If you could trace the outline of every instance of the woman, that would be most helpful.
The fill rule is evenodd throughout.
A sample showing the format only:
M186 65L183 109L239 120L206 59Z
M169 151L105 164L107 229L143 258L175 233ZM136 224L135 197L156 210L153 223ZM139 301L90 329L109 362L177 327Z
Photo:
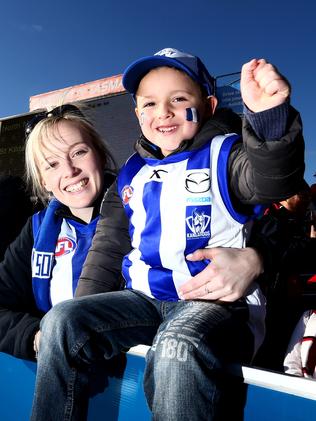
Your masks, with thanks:
M99 216L99 208L105 190L111 185L115 178L114 172L109 169L115 167L113 158L102 140L91 124L74 105L65 105L39 115L27 125L26 131L28 136L25 153L27 181L34 195L47 205L45 209L33 215L27 222L18 238L10 245L0 266L0 351L8 353L20 358L34 360L39 342L39 324L42 317L56 303L73 297L84 260L89 249Z

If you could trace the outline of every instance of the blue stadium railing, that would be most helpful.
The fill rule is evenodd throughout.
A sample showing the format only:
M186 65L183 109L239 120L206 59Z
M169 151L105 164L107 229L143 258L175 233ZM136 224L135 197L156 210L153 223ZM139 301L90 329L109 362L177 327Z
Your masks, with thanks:
M244 381L248 384L247 399L244 412L244 420L269 421L304 421L315 418L316 410L316 381L294 377L249 367L242 367L241 371ZM147 347L135 347L127 355L127 361L124 373L121 378L109 377L109 384L103 393L98 394L91 398L89 408L89 421L96 421L103 420L112 421L150 420L150 415L143 392L142 383L144 368L144 357ZM15 358L0 352L0 421L25 421L29 420L37 364Z

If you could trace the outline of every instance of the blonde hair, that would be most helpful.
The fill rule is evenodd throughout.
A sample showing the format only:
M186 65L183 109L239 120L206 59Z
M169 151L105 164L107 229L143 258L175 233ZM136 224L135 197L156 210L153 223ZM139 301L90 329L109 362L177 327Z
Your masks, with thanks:
M44 141L60 121L68 121L76 124L89 138L98 155L103 163L105 169L116 170L116 166L115 161L112 155L104 141L89 120L84 117L80 110L75 111L75 107L69 112L65 106L65 112L62 111L62 107L59 107L60 112L55 112L57 108L42 115L45 116L37 122L34 128L28 129L29 133L26 140L25 151L25 179L31 194L45 204L49 201L50 195L44 187L42 182L42 178L38 164L40 159L44 157L43 153ZM61 138L57 139L62 142Z

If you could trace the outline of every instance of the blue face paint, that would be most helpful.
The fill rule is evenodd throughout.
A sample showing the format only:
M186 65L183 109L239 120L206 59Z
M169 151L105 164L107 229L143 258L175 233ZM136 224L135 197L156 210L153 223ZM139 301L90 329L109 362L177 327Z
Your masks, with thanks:
M140 125L141 127L144 123L145 117L145 113L143 112L145 111L141 112L140 117L140 121L139 119Z
M194 107L190 107L192 108L186 108L186 120L188 121L192 121L194 123L198 123L199 121L199 115L198 110Z

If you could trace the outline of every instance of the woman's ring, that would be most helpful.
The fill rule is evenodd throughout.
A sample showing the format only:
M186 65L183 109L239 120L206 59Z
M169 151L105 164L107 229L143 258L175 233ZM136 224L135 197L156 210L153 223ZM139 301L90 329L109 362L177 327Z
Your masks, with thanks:
M205 285L205 292L206 294L210 294L212 291L209 290L207 286L207 282Z

